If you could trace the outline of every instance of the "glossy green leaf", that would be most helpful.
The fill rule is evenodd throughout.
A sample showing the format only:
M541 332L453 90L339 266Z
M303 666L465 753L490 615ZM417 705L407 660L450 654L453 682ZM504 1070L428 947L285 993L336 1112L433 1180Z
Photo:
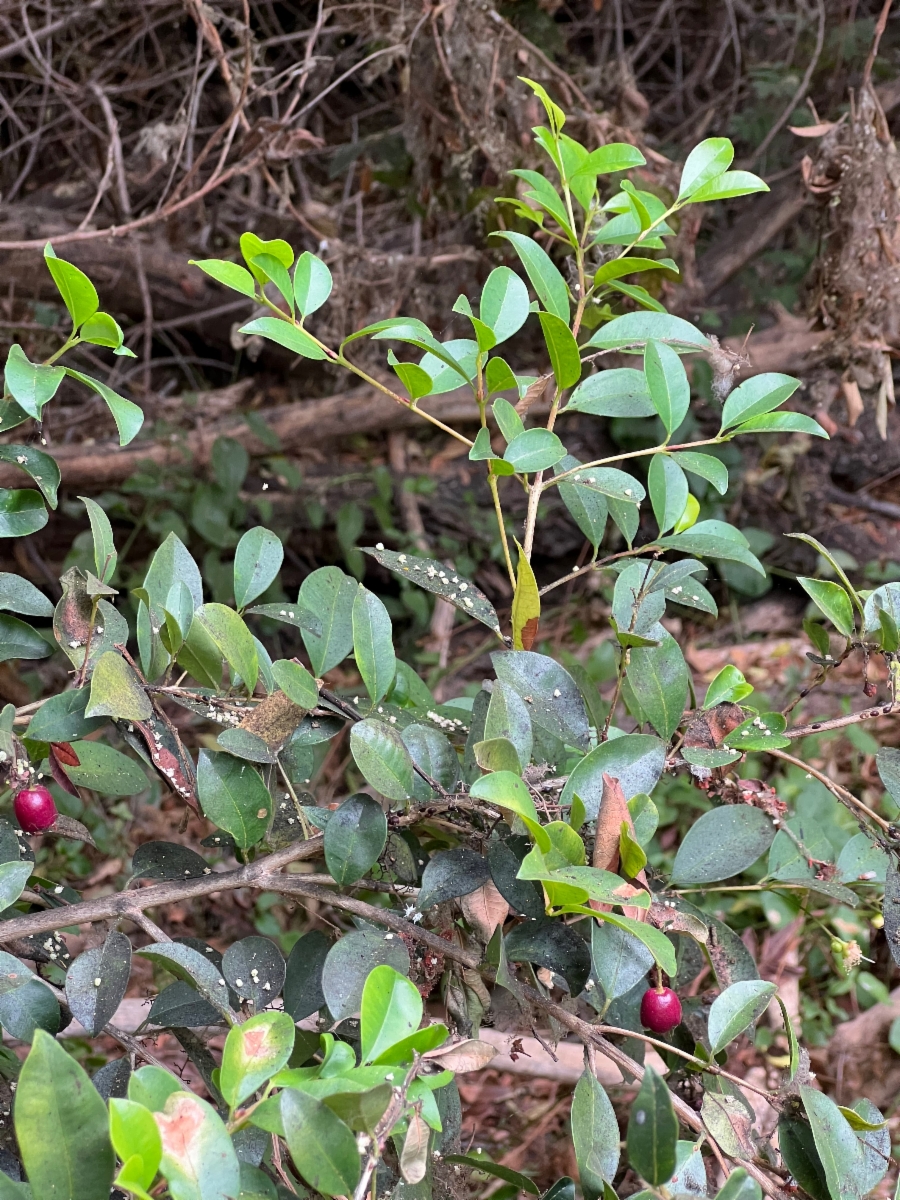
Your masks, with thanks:
M192 629L195 624L209 637L221 655L241 678L248 691L252 692L258 678L258 657L254 640L244 622L236 612L224 605L216 603L208 603L200 606L194 614Z
M44 249L44 261L49 270L73 321L73 325L76 329L99 308L99 299L95 288L88 277L79 268L68 262L58 258L48 241Z
M324 851L328 871L339 885L348 885L362 878L377 861L386 846L388 828L386 817L382 808L371 796L360 793L346 799L330 817L324 833Z
M545 310L568 324L570 314L568 290L563 277L546 252L533 238L516 232L502 231L494 235L504 238L512 244L522 263L537 295Z
M482 290L479 310L481 319L494 333L497 343L505 341L520 329L529 315L529 302L527 288L519 276L507 267L496 267L489 275Z
M733 431L737 434L752 433L804 433L827 439L831 436L818 422L805 414L793 412L765 413L743 422Z
M242 537L235 551L234 570L234 590L236 606L243 608L263 593L277 577L284 557L282 541L270 530L257 526L247 531Z
M726 199L770 190L767 184L757 176L748 171L738 170L736 171L726 171L710 180L691 193L688 203L695 203Z
M603 537L608 517L608 506L605 496L595 488L584 486L582 482L575 482L573 476L569 476L567 480L558 485L560 497L578 527L591 544L595 554ZM574 470L581 465L578 460L570 455L566 455L554 468L555 473Z
M671 457L685 470L699 476L712 484L720 495L724 495L728 488L729 476L727 467L720 459L710 454L688 451L675 452Z
M582 1190L586 1200L594 1200L604 1195L604 1183L608 1184L614 1179L619 1163L619 1128L614 1109L606 1092L590 1070L586 1070L579 1079L572 1098L571 1119L572 1137Z
M91 527L96 575L103 583L108 583L114 575L117 564L117 555L112 528L106 513L100 505L90 498L82 496L78 498L85 504Z
M197 267L209 276L221 284L250 298L255 296L255 289L253 276L246 269L235 263L218 259L208 259L206 260L189 260L189 264Z
M294 271L293 288L297 309L305 318L318 310L328 299L332 290L333 282L330 270L320 258L305 251L299 256Z
M685 320L666 313L646 312L634 312L618 317L604 325L588 340L587 347L598 349L619 349L638 353L651 340L668 345L682 353L710 350L710 344L707 338L694 326Z
M759 809L743 804L720 807L706 812L691 826L678 849L672 871L671 882L677 886L706 884L728 878L739 873L751 865L768 850L775 836L775 829L769 817Z
M397 935L366 928L345 934L329 950L322 972L321 987L327 1007L335 1020L341 1020L360 1012L365 983L372 971L380 965L386 965L407 976L410 968L409 955L402 941Z
M861 1143L833 1100L809 1086L801 1086L799 1090L809 1121L814 1141L832 1200L851 1200L863 1194L860 1186L864 1154Z
M630 1163L639 1176L654 1187L667 1183L675 1171L678 1136L678 1122L667 1086L652 1067L647 1065L638 1095L632 1106L627 1133L627 1149Z
M782 404L800 387L800 381L790 376L779 373L764 373L747 379L729 394L723 406L721 427L723 431L746 422L752 418L768 413Z
M561 806L570 805L575 794L579 795L583 801L588 819L596 819L603 790L602 775L608 774L618 779L623 789L626 800L640 793L650 794L661 777L665 762L665 747L658 737L642 734L627 734L601 743L575 765L560 797Z
M141 766L123 753L101 742L91 741L79 741L71 744L79 760L80 766L66 766L66 772L73 783L109 796L138 794L147 788L148 780Z
M328 1196L352 1196L360 1175L360 1159L355 1136L349 1127L325 1104L311 1096L289 1087L282 1092L280 1106L286 1139L293 1163L304 1180L316 1191Z
M42 420L42 408L55 394L66 373L65 368L31 363L20 346L14 343L9 350L4 372L6 388L23 411L36 420Z
M313 360L324 360L326 356L325 352L312 336L292 322L272 316L265 316L254 319L240 328L239 332L246 336L258 335L279 345L299 356Z
M358 589L358 583L335 566L327 566L314 571L304 579L299 592L298 603L321 620L321 633L313 633L303 629L302 635L315 675L321 676L338 664L351 652L353 645L352 612Z
M144 418L143 412L139 406L118 394L106 384L71 368L66 368L66 374L87 386L103 399L115 421L121 446L128 445L137 435L142 427Z
M678 200L684 201L727 171L734 157L734 148L729 139L721 137L707 138L697 145L690 153L683 168L679 187Z
M508 445L504 454L504 459L513 466L517 474L527 474L548 469L560 461L566 454L565 447L556 434L544 428L536 427L527 430L518 436Z
M650 630L648 635L658 640L659 645L635 647L632 651L626 676L645 716L664 740L668 740L681 722L687 701L689 674L679 643L660 626Z
M272 799L256 769L227 753L214 753L202 748L198 761L197 772L198 797L204 813L215 825L231 834L240 849L247 849L258 842L265 833L272 814Z
M366 588L360 586L353 604L352 613L353 647L356 664L368 692L372 704L377 705L387 692L393 682L396 672L396 660L393 645L393 633L391 619L382 601Z
M262 240L255 234L251 232L246 232L241 235L239 242L242 255L255 278L261 283L266 283L266 276L259 268L254 266L253 261L258 255L265 254L270 255L278 261L286 268L290 268L294 261L294 254L290 245L282 239Z
M316 681L302 665L290 660L279 660L272 664L273 678L278 687L296 704L303 708L310 710L316 707L319 695Z
M392 726L377 718L367 718L351 727L350 746L355 763L365 778L376 790L389 799L396 801L405 801L412 796L414 788L414 772L413 761L398 731Z
M611 417L645 417L655 415L656 409L649 392L645 372L630 368L615 368L600 371L584 380L572 393L564 412L576 411Z
M485 1155L480 1153L444 1155L445 1162L469 1167L477 1171L512 1185L519 1191L523 1191L532 1196L540 1196L540 1191L534 1181L521 1173L510 1168L493 1162Z
M250 266L260 273L273 283L288 307L292 318L295 318L295 304L292 283L286 267L279 259L270 254L262 253L252 259Z
M418 1030L423 1014L423 1003L417 987L406 977L387 965L380 965L373 969L366 981L362 995L360 1015L360 1054L362 1063L376 1063L392 1048Z
M709 684L703 704L703 708L707 710L723 703L737 704L754 690L739 670L729 663L721 669Z
M698 522L685 532L671 535L658 539L659 545L693 555L737 562L764 576L766 570L749 548L749 544L745 536L732 526L719 520L712 519Z
M606 1000L613 1001L624 995L637 985L645 977L655 961L653 954L638 938L623 928L608 921L593 921L592 926L591 953L593 975L601 986Z
M542 312L538 314L556 382L559 389L564 389L574 386L579 380L581 373L581 361L577 343L568 326L567 321L552 313Z
M38 531L47 524L48 514L40 493L30 489L0 489L0 537L23 537Z
M14 1111L15 1129L24 1167L35 1197L41 1200L107 1200L114 1174L114 1155L109 1136L106 1106L81 1066L47 1032L38 1029L18 1080Z
M651 459L648 475L648 490L660 533L664 534L673 527L684 510L688 495L688 484L683 471L674 458L664 454L656 454Z
M846 637L852 637L855 631L853 608L850 598L844 588L834 582L803 577L798 577L797 581L804 589L820 610L832 623L839 632Z
M52 645L28 624L8 615L0 614L0 662L18 659L31 660L47 657L52 651Z
M113 1147L123 1166L117 1181L118 1186L130 1190L128 1184L133 1183L146 1192L152 1184L160 1165L162 1153L162 1143L157 1125L151 1112L136 1101L112 1096L109 1101L110 1135Z
M717 996L710 1009L708 1020L708 1033L712 1055L718 1054L760 1017L777 991L775 984L759 980L749 980L734 983Z
M646 346L644 364L648 387L653 401L670 437L678 428L687 414L690 402L690 388L685 369L677 352L664 342L649 341Z

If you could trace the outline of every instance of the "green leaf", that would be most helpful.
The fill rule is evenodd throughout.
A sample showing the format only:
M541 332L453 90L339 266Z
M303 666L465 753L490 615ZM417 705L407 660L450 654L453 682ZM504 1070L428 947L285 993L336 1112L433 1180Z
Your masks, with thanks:
M505 952L510 962L528 962L555 972L566 980L571 996L578 996L584 988L590 972L590 955L585 941L573 928L558 920L545 920L536 922L525 922L515 926L504 939Z
M350 931L342 936L328 952L322 975L322 989L328 1009L336 1021L360 1012L365 983L372 971L380 965L385 964L407 976L410 968L409 956L403 943L398 937L372 929Z
M71 368L66 368L66 374L90 388L103 399L113 417L117 427L121 447L127 445L137 436L143 424L144 416L140 407L120 395L104 383Z
M385 848L388 830L386 816L381 806L370 796L360 793L347 798L330 816L324 835L324 850L327 869L334 880L344 887L364 877L379 858Z
M773 840L776 832L771 820L759 809L742 804L725 806L708 811L693 823L678 849L672 871L671 882L677 886L706 884L729 878L743 871L767 851Z
M850 598L844 588L833 582L797 576L797 581L804 589L820 610L832 623L839 632L846 637L852 637L855 631L853 608Z
M318 257L308 252L303 252L298 259L294 271L293 288L297 309L305 318L318 310L329 298L333 285L332 275L326 264Z
M644 360L645 372L651 397L670 437L678 429L687 414L690 402L690 389L685 369L677 353L669 346L662 342L647 341Z
M437 560L386 550L382 548L363 547L364 552L374 558L380 565L426 590L442 597L468 616L477 620L499 634L500 628L498 616L493 606L481 590L467 578ZM356 584L350 580L355 597ZM323 568L322 570L337 570L337 568ZM322 670L317 667L317 673L322 674Z
M517 474L527 474L548 469L560 461L566 454L566 449L556 434L544 428L536 427L527 430L518 436L508 445L504 454L504 459L513 466Z
M614 1109L605 1091L591 1071L587 1070L581 1075L574 1092L571 1109L571 1123L573 1144L583 1193L586 1200L594 1200L604 1195L603 1184L613 1181L619 1164L619 1128Z
M652 1067L646 1066L640 1090L631 1110L627 1134L627 1149L630 1163L639 1176L655 1188L669 1181L675 1170L678 1135L678 1122L667 1086Z
M679 187L678 200L684 201L726 172L734 157L734 149L730 139L719 137L706 139L694 148L689 155L683 168Z
M197 625L208 636L220 654L242 680L248 692L252 693L258 679L258 657L254 638L241 618L234 610L217 603L208 603L200 606L194 614L192 628Z
M295 316L295 307L293 290L290 277L284 264L277 258L272 255L264 253L254 257L250 263L251 268L255 268L273 283L289 308L292 320Z
M674 458L664 454L656 454L651 459L648 475L648 488L654 513L662 535L674 526L684 510L688 495L688 484L683 471Z
M387 965L379 965L369 975L363 988L360 1015L360 1055L362 1064L377 1063L394 1047L419 1029L423 1013L423 1003L417 987L406 977Z
M645 372L630 368L617 368L599 371L582 382L572 394L564 412L576 411L589 413L593 415L616 417L645 417L655 415L657 411L649 392Z
M245 850L257 843L265 833L272 813L272 799L257 771L247 763L225 753L215 753L202 748L198 761L197 774L198 795L203 812L213 823L233 836L238 847Z
M828 1190L833 1200L850 1200L861 1196L860 1179L862 1174L863 1158L862 1144L834 1101L820 1092L808 1086L801 1086L799 1090L810 1124L816 1149L824 1172Z
M658 539L658 544L664 547L681 551L687 554L738 562L765 577L765 569L750 549L746 537L729 524L715 519L698 522L685 532L668 536Z
M551 657L531 651L505 651L492 654L491 658L497 678L507 684L528 703L536 746L554 747L559 741L585 751L588 744L588 719L583 697L572 676ZM550 757L542 761L556 761Z
M252 1010L258 1011L268 1006L282 989L286 975L285 962L277 946L268 938L252 935L232 943L222 957L221 970L226 982L242 1003L249 1003Z
M514 392L518 390L516 378L503 358L495 356L489 359L485 372L485 381L488 393L509 390Z
M715 177L692 193L688 202L695 203L725 199L760 192L768 192L770 189L764 181L750 172L740 170L736 171L727 171Z
M79 741L71 744L80 762L79 766L66 766L66 772L73 783L108 796L125 796L138 794L147 788L148 780L141 767L135 761L119 751L100 742L92 741Z
M632 649L626 676L645 716L664 740L668 740L681 722L687 699L689 674L679 643L660 626L649 630L647 636L659 640L657 646L640 646Z
M278 687L296 704L308 710L315 708L318 702L318 688L315 680L301 664L288 660L279 660L272 664L273 677Z
M128 1183L136 1184L144 1193L151 1186L159 1168L162 1152L162 1144L158 1128L151 1112L141 1104L125 1098L111 1097L109 1103L110 1135L113 1147L123 1166L117 1180L117 1186L130 1190Z
M97 312L85 322L80 331L81 340L88 343L114 349L118 353L123 354L128 357L136 357L134 352L123 346L123 333L121 328L111 315L105 312Z
M352 1196L360 1175L360 1161L355 1136L352 1131L326 1104L303 1092L288 1087L281 1094L281 1114L288 1148L295 1166L302 1177L314 1190L329 1196Z
M87 276L79 268L68 262L57 257L48 243L44 251L45 264L49 270L73 321L73 326L76 330L99 309L99 300L95 287Z
M45 1031L38 1029L28 1056L19 1075L14 1108L15 1129L23 1164L34 1193L41 1200L107 1200L114 1174L114 1157L108 1131L108 1118L106 1106L81 1066Z
M560 497L578 527L591 544L596 555L605 530L608 517L608 505L605 496L594 488L585 487L581 482L573 482L573 476L569 476L567 480L558 485ZM576 469L581 465L578 460L571 455L567 455L553 468L556 474Z
M819 423L812 418L803 414L794 412L761 414L742 423L733 431L737 435L747 433L804 433L828 439L830 435L826 431Z
M423 873L417 906L423 911L436 905L477 891L490 877L490 868L488 860L474 850L463 846L453 850L441 851L433 855L427 864Z
M388 354L388 361L413 401L432 393L433 381L428 372L418 365L399 361L392 350Z
M175 1092L185 1090L180 1080L162 1067L147 1065L132 1073L128 1083L128 1098L152 1112L162 1111L169 1096Z
M627 800L638 794L650 794L661 777L665 762L665 747L658 737L642 734L627 734L601 743L575 765L560 796L560 804L564 807L570 805L576 793L582 798L589 821L597 818L603 789L602 776L608 774L618 779Z
M666 269L678 273L678 269L671 260L656 260L640 257L627 257L615 258L601 266L595 271L593 283L595 288L609 281L632 274L657 269Z
M0 912L5 911L18 899L24 889L32 870L32 864L28 862L20 862L10 861L0 864Z
M103 508L93 500L80 495L79 499L84 503L90 522L93 542L94 560L97 578L104 583L108 583L113 577L117 564L117 556L111 524Z
M107 651L97 660L91 680L90 700L85 710L86 718L106 716L129 721L147 721L153 716L153 707L136 673L120 654L114 651Z
M768 413L782 404L800 387L800 381L790 376L779 373L764 373L747 379L729 394L723 406L721 427L722 431L744 423L754 417Z
M498 267L491 272L482 290L480 305L480 318L493 332L498 344L506 340L518 331L526 320L530 310L527 288L522 280L509 267Z
M529 650L536 636L541 610L540 597L537 582L530 564L520 545L516 542L518 553L517 580L511 612L511 621L513 637L513 649L518 650Z
M778 990L775 984L759 980L748 980L734 983L717 996L710 1009L708 1020L708 1033L712 1055L717 1055L761 1016Z
M264 592L276 578L281 567L284 555L281 539L269 530L257 525L242 536L235 551L234 570L234 593L237 607L243 609Z
M28 624L13 617L0 614L0 662L19 659L30 660L45 658L52 652L52 645Z
M519 1191L523 1191L533 1196L540 1196L540 1190L533 1180L513 1169L493 1162L480 1152L474 1152L467 1154L453 1154L444 1156L444 1161L469 1167L484 1174L504 1181L514 1186Z
M507 240L512 244L522 263L537 295L545 309L564 322L568 323L570 312L568 289L563 277L546 252L534 239L516 232L503 231L493 234Z
M221 284L250 298L254 298L256 293L253 276L244 268L237 264L225 260L213 259L205 260L189 260L189 264L197 267L209 276Z
M728 664L720 670L708 686L703 705L705 711L719 704L726 703L737 704L754 690L752 685L748 684L742 673L734 665Z
M495 399L491 407L499 429L505 441L509 443L524 432L525 428L521 418L513 405L505 399L501 397Z
M577 343L568 326L567 321L552 313L540 312L538 316L541 324L554 375L559 389L566 389L577 383L581 374L581 361Z
M162 1142L161 1172L168 1183L171 1195L178 1200L230 1200L238 1195L240 1187L240 1166L235 1149L223 1121L213 1107L190 1092L178 1091L169 1096L162 1111L154 1114Z
M479 798L527 819L537 826L538 817L533 798L524 781L511 771L499 771L479 779L471 786L470 795L474 798Z
M712 484L720 495L724 495L728 488L729 478L728 469L722 461L712 455L688 451L672 453L671 457L685 470L699 476Z
M763 1195L760 1185L747 1172L744 1168L739 1167L731 1171L725 1183L717 1194L716 1200L762 1200Z
M223 1049L219 1085L222 1095L232 1111L266 1083L271 1077L287 1065L294 1048L295 1030L293 1019L285 1012L270 1011L261 1013L230 1029Z
M21 576L5 572L0 572L0 610L5 610L29 616L49 618L53 616L54 606L30 581Z
M357 666L366 688L372 705L378 705L392 684L396 673L396 660L393 644L391 619L382 601L360 584L352 610L353 648Z
M130 977L132 957L131 943L123 933L113 930L107 936L103 945L84 951L69 967L66 978L66 1000L74 1016L92 1036L97 1036L114 1015L125 994Z
M143 582L143 589L147 592L151 608L162 609L166 607L171 589L178 582L184 583L192 596L195 608L203 604L202 579L198 566L186 547L174 533L170 533L154 554Z
M710 344L707 338L694 326L685 320L665 313L645 312L634 312L618 317L601 327L589 340L587 347L599 349L621 349L639 353L650 340L669 345L682 353L710 350Z
M27 536L43 528L47 524L48 516L41 494L31 489L14 490L0 489L0 537L18 537Z
M327 357L325 352L312 336L292 322L274 317L265 316L254 319L240 328L239 332L247 336L258 335L279 345L300 356L314 360L323 360Z
M358 583L335 566L326 566L313 572L304 579L299 591L298 604L318 617L321 623L321 633L314 633L302 628L301 634L315 674L321 677L344 659L353 649L352 613L358 589Z
M779 713L762 713L753 718L749 718L727 735L723 743L724 748L746 751L764 751L768 749L782 749L790 744L790 739L782 736L787 723L785 717Z
M414 786L414 774L413 761L397 730L392 726L376 718L367 718L353 725L350 735L350 747L355 763L367 781L381 794L394 801L405 801L412 797Z
M55 394L66 373L64 367L48 366L31 363L19 345L14 343L9 351L5 368L5 381L6 387L22 410L36 420L42 420L42 408Z
M623 996L644 979L655 961L653 954L636 936L619 926L606 921L593 921L591 949L593 973L602 988L605 999L611 1001Z

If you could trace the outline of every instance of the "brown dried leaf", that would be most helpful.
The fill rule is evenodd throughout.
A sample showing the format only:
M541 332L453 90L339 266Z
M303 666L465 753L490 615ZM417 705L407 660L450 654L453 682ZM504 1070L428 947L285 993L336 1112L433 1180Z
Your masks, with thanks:
M451 1070L458 1074L482 1069L487 1066L498 1053L497 1048L488 1043L473 1039L468 1039L447 1048L440 1048L427 1052L423 1057L439 1064L442 1068Z
M686 727L684 742L684 746L711 749L719 748L726 737L745 720L745 716L738 704L722 703L709 710L695 715Z
M509 906L492 881L489 880L473 892L459 898L458 902L466 920L481 940L487 945L498 925L502 925L506 919L509 911Z
M84 842L95 849L96 845L88 829L81 822L59 813L55 822L49 831L59 836Z
M629 829L633 832L633 824L621 784L615 777L604 773L601 799L598 814L592 865L596 868L614 872L618 870L619 858L620 833L623 820L627 822Z
M524 416L532 405L540 400L543 396L548 383L553 376L549 374L541 376L528 387L524 395L515 406L516 411L520 416Z
M241 721L239 728L249 731L262 739L270 747L281 747L294 732L308 711L292 701L282 692L277 691L271 695L266 697Z

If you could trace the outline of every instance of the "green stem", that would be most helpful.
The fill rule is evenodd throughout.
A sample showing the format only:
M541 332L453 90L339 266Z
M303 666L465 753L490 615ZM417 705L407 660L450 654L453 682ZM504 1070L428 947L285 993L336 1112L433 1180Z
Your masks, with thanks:
M517 586L516 574L512 562L499 495L497 476L489 471L488 478L488 483L492 494L495 512L509 578L514 594Z
M670 445L663 443L649 448L624 453L588 462L566 471L547 480L543 485L545 489L557 485L577 473L596 467L624 461L634 458L650 456L659 453L670 453L695 449L699 447L719 444L730 439L717 436L716 437L689 443Z

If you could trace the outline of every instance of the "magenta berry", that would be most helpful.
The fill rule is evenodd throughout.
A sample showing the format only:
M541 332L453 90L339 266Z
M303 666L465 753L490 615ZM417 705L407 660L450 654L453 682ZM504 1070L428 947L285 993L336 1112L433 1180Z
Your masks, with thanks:
M14 809L16 820L23 831L30 834L42 832L52 827L56 821L58 815L56 806L52 796L48 789L41 785L19 791L14 798Z
M641 1000L640 1016L642 1025L655 1033L663 1034L672 1031L682 1020L682 1006L677 994L669 988L649 988Z

